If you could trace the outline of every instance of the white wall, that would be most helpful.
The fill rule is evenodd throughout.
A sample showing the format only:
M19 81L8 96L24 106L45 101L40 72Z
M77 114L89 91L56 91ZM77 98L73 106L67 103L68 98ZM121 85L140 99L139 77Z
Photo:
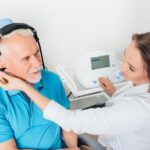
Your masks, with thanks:
M55 65L58 63L69 65L73 62L78 54L82 52L94 50L113 50L117 52L118 56L121 56L123 51L127 46L130 40L132 34L136 32L145 32L149 31L150 27L150 1L148 0L42 0L44 1L36 0L11 0L1 0L0 11L0 18L8 17L12 18L15 22L24 22L29 24L33 26L37 29L40 39L43 50L45 61L49 69L55 69Z

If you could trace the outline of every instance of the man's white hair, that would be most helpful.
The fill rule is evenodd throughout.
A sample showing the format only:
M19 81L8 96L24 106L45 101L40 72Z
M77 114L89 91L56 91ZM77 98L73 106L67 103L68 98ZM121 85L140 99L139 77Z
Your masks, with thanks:
M7 46L4 42L1 41L8 38L13 35L18 34L24 36L33 36L33 32L29 29L19 29L15 30L8 34L1 37L0 42L0 51L1 55L5 56L4 55L6 56L6 53L7 55L9 50Z
M29 29L19 29L15 30L8 34L3 36L2 39L7 38L15 34L19 34L23 36L33 36L33 32Z

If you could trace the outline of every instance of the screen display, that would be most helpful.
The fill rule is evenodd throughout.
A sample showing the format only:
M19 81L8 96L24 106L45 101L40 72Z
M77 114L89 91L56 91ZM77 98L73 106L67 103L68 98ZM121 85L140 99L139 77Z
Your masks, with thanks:
M110 66L109 55L103 55L105 56L93 57L91 58L91 62L92 70L98 69L106 67L109 67Z

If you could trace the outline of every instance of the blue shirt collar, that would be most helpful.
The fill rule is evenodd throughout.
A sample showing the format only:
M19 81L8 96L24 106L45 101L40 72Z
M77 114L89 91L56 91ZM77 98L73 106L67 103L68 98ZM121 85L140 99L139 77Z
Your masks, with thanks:
M19 90L10 90L8 91L7 91L9 96L12 96L17 94L23 91ZM34 83L34 88L37 89L43 88L43 81L41 79L40 81L35 84Z
M40 81L35 84L34 83L34 88L37 89L43 88L43 83L42 78Z

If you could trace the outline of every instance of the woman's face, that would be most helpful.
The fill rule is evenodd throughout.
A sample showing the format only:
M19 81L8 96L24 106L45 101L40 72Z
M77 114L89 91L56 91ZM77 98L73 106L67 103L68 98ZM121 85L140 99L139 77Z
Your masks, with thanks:
M141 56L140 52L136 46L136 42L133 40L129 45L127 49L125 50L124 55L124 61L121 67L120 68L120 69L122 72L125 79L132 81L134 85L139 85L144 83L148 83L149 82L147 77L146 66L145 67L144 62Z

